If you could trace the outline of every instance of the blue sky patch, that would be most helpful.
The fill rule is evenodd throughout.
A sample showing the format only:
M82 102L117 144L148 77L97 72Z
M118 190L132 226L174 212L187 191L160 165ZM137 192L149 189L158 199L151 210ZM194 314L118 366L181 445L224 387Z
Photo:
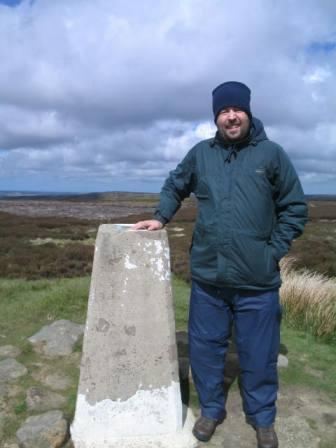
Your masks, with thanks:
M313 52L324 52L328 53L333 51L336 50L336 40L335 42L331 41L328 41L324 42L313 42L309 47L308 51Z
M0 0L0 4L4 4L5 5L14 7L21 3L23 1L21 0Z

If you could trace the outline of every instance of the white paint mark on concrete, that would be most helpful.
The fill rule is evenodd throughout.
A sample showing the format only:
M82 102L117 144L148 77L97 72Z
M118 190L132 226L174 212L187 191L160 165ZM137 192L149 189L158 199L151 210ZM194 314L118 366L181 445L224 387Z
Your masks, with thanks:
M162 244L160 240L156 240L154 241L156 250L156 255L158 255L162 253L163 249Z
M129 259L129 255L127 253L125 263L125 268L128 269L135 269L138 267L135 264L131 263Z
M110 437L103 440L95 441L87 440L82 437L77 437L71 427L72 438L75 448L173 448L193 448L198 446L198 441L192 436L192 429L195 419L190 408L186 412L186 418L182 429L172 433L167 433L158 435L138 436L133 435L124 437Z
M179 383L172 381L171 386L148 390L138 390L135 395L125 401L118 400L114 401L106 399L92 405L87 402L85 394L78 394L75 419L71 429L72 436L73 440L80 439L93 446L100 446L99 443L114 437L146 436L173 433L182 429L182 408Z

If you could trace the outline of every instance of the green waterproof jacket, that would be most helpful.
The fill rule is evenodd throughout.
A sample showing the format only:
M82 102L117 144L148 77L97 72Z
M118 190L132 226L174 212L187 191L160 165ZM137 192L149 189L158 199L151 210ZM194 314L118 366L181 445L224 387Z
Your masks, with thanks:
M194 193L198 201L198 212L191 246L190 263L192 279L217 286L259 290L277 288L281 285L279 266L279 261L289 250L292 240L301 234L307 219L307 206L299 179L294 168L284 150L277 144L268 140L261 122L253 117L249 136L245 141L227 146L217 133L215 138L202 141L192 148L175 170L171 172L162 189L159 204L155 212L155 218L165 224L169 222L180 206L183 199Z

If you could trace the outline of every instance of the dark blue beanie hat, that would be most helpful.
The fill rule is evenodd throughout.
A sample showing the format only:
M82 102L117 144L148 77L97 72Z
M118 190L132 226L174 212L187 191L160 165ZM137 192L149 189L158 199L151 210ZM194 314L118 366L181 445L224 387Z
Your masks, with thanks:
M216 123L218 115L220 111L228 107L238 107L247 113L251 119L250 102L251 90L244 84L240 82L231 81L220 84L212 91L213 107L214 119Z

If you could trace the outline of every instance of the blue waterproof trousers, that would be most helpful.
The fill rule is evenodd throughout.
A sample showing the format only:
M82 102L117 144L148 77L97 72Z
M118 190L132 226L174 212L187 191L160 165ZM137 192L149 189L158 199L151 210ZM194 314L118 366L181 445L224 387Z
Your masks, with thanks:
M279 353L280 335L281 307L279 303L279 289L264 291L260 291L226 288L218 288L193 281L192 286L190 304L189 327L189 349L190 361L194 383L199 397L202 416L214 419L221 419L225 417L224 370L228 341L233 325L235 330L235 340L239 357L240 367L240 384L243 401L243 407L248 423L256 426L265 427L274 424L276 412L275 404L278 390L277 359Z

